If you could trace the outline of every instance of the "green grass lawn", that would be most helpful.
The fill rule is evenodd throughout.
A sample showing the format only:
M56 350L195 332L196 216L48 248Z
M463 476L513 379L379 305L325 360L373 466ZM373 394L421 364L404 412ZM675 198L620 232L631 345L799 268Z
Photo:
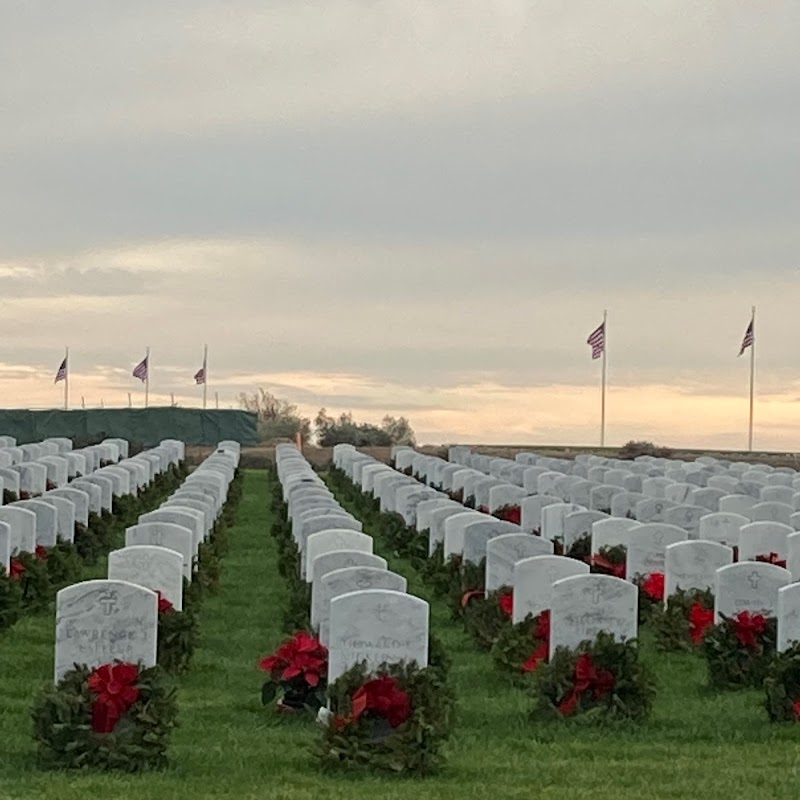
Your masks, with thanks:
M201 612L202 640L191 671L180 679L180 727L173 738L171 769L142 776L48 773L37 770L28 714L36 689L51 680L54 626L53 613L26 619L0 637L0 798L106 799L241 798L302 798L399 800L424 796L462 800L469 798L691 798L794 798L800 785L800 727L769 725L759 692L711 694L706 691L704 661L691 655L659 656L645 637L642 650L659 678L659 693L651 721L637 728L589 729L572 724L538 723L527 718L531 700L495 672L490 657L477 651L438 601L432 604L432 625L453 658L453 678L458 696L458 720L447 749L448 763L441 775L427 779L331 776L319 774L311 750L319 735L314 723L276 717L261 707L258 659L280 643L284 588L275 566L266 472L246 472L244 491L218 595L206 600ZM409 591L431 599L408 563L391 558L391 568L409 577ZM104 573L101 564L90 577Z

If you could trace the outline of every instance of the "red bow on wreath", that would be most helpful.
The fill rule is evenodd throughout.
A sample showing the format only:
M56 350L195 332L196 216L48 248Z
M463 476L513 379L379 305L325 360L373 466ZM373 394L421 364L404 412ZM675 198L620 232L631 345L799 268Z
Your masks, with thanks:
M498 603L501 610L506 616L511 617L513 616L513 592L509 592L504 594L499 598Z
M695 602L692 607L689 614L690 630L690 634L692 641L695 645L701 644L706 630L713 624L714 618L714 613L713 609L707 609L699 602Z
M575 667L573 692L559 705L559 711L562 715L567 716L574 713L581 698L586 692L591 692L596 701L613 691L615 684L615 676L609 671L595 666L590 654L583 654L578 657Z
M774 552L770 552L769 554L763 554L755 556L755 561L773 564L786 569L786 559L781 559L778 553Z
M756 650L759 644L758 637L765 631L767 624L767 618L760 614L751 614L747 611L741 611L734 617L732 622L737 639L741 645L751 651Z
M38 560L46 561L48 557L48 549L41 545L37 545L35 548L35 555Z
M625 578L626 568L624 563L615 564L604 557L600 555L595 555L591 558L593 564L606 570L612 575L623 579Z
M548 660L549 654L550 624L550 611L548 608L539 615L536 628L534 632L534 638L541 642L531 656L528 661L523 664L522 669L525 672L535 671L540 665Z
M409 718L412 710L410 697L408 693L399 689L396 678L386 676L382 676L366 683L353 695L352 706L352 720L357 721L366 712L372 712L386 719L392 728L396 728Z
M158 615L166 614L170 613L174 611L174 607L171 601L164 596L161 591L157 590L158 602Z
M9 576L11 580L19 581L26 572L26 567L18 558L10 558L10 569Z
M139 677L139 667L130 663L118 663L113 665L107 664L97 668L88 677L88 687L96 697L92 707L92 729L98 733L111 733L121 718L138 700L140 692L136 685Z
M664 600L665 584L665 577L663 572L654 572L649 574L642 584L642 588L645 594L654 602L660 602Z

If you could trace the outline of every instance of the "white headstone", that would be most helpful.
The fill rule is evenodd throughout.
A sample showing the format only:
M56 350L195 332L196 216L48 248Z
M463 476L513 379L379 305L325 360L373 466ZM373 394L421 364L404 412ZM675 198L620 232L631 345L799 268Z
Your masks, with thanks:
M754 560L758 556L768 556L774 552L781 560L786 560L788 553L788 545L787 538L795 532L790 526L775 522L754 522L743 526L740 531L738 561Z
M405 578L393 572L383 569L356 566L343 568L324 575L312 585L311 608L311 626L318 631L321 643L327 646L329 641L330 603L335 598L349 593L373 589L391 590L404 593L407 591L407 583Z
M626 555L626 576L628 580L633 580L637 577L643 577L656 572L664 573L665 565L665 550L667 546L687 539L687 533L679 527L663 523L648 523L632 530L629 534Z
M110 552L108 558L108 580L126 581L161 593L173 606L178 611L183 611L183 555L179 552L162 547L145 545L128 547Z
M784 652L794 645L800 643L800 583L793 583L778 589L777 614L777 652Z
M126 547L141 545L151 545L165 548L181 553L183 564L183 576L188 580L192 579L194 563L198 553L198 545L193 531L188 528L173 523L159 522L137 524L126 529L125 540Z
M92 580L72 585L59 591L56 598L55 674L56 683L77 664L94 668L118 660L151 667L156 665L157 637L157 595L149 589L122 581Z
M686 540L667 546L665 553L665 599L680 589L684 591L699 590L714 590L716 570L733 562L733 549L715 541L697 540Z
M791 575L788 570L771 564L759 562L739 562L719 569L716 574L715 585L715 622L720 622L720 613L730 618L743 610L768 616L775 616L777 609L777 593L780 588L791 583Z
M330 684L355 664L365 662L369 671L376 671L383 663L415 662L421 667L427 667L430 611L427 601L400 592L384 590L365 590L342 595L330 602L329 668L328 680Z
M581 575L556 581L552 586L550 629L550 658L560 646L575 650L583 641L592 641L602 632L613 634L617 641L636 639L638 627L638 590L636 586L621 579L605 575Z
M361 532L345 529L336 529L318 532L309 536L306 548L302 555L301 573L309 584L314 579L309 567L318 556L338 550L356 550L369 553L373 552L373 541L372 537Z
M514 570L516 563L522 560L541 555L548 555L553 553L553 543L538 536L526 533L510 533L491 538L486 545L486 564L485 583L487 592L495 591L504 586L512 586L514 582Z
M567 577L589 574L589 565L575 559L557 555L541 555L523 559L514 563L513 574L513 612L512 621L516 624L522 622L529 614L535 616L550 608L551 602L551 587L557 581Z

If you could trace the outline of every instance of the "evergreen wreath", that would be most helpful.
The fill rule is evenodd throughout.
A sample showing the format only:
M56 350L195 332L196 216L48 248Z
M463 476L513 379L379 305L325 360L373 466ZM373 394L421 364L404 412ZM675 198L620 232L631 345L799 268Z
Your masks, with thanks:
M537 696L536 715L545 718L579 717L589 721L602 722L615 719L645 720L650 713L655 693L655 683L650 671L639 659L638 643L634 640L620 642L610 633L600 633L593 642L585 641L577 649L558 647L549 662L540 665L533 675Z
M363 662L349 670L329 687L330 712L321 714L323 732L318 754L321 767L326 770L339 769L376 771L405 775L424 775L435 771L444 763L440 748L450 733L454 702L454 696L447 683L446 673L435 666L421 668L415 663L385 664L371 674Z
M707 661L709 686L718 689L734 689L746 687L761 687L767 674L770 662L776 651L776 619L743 611L729 617L721 614L721 623L709 627L703 639L703 651Z
M0 631L4 630L13 626L20 617L22 609L22 588L19 580L13 579L0 564Z
M677 651L697 651L708 628L713 625L714 614L713 610L714 602L713 593L709 590L691 590L685 591L679 589L667 598L667 604L658 610L654 610L650 618L651 627L654 631L658 649L664 652Z
M465 628L479 648L486 651L490 651L498 640L502 630L510 626L513 612L513 596L511 587L505 586L486 595L481 589L464 592L460 601L463 607L464 624Z
M800 644L794 643L791 647L782 653L776 654L769 665L764 682L765 696L765 705L770 721L775 722L800 722Z
M177 709L175 689L161 667L147 668L115 661L92 670L85 666L78 666L64 675L57 685L46 688L35 701L32 714L40 764L45 768L115 770L133 773L166 766L169 740L176 723Z
M502 671L516 677L525 676L537 670L541 664L546 663L549 657L550 621L550 611L546 610L537 615L528 614L522 622L515 624L508 624L501 627L491 652L495 665Z
M191 605L184 605L184 611L177 611L170 602L158 591L158 627L157 662L166 672L178 674L188 669L195 649L198 632L197 618Z

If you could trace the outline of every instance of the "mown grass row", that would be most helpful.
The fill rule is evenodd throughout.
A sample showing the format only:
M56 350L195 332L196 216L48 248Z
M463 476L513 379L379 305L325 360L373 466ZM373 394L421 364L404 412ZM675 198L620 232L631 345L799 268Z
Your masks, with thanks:
M277 717L260 705L258 659L281 642L285 587L277 572L275 546L271 536L267 473L246 472L244 493L223 568L221 592L205 601L200 615L201 641L190 672L180 678L180 727L175 733L169 770L140 776L44 774L36 770L27 714L35 688L51 677L53 629L51 614L27 619L0 641L0 797L122 800L195 798L351 800L355 797L385 800L427 797L461 800L490 796L501 798L679 798L794 797L799 778L798 729L768 724L758 692L711 694L705 689L704 662L694 655L658 655L645 638L643 651L658 675L660 688L652 720L642 727L591 729L570 725L533 723L529 718L530 698L494 670L490 657L477 651L440 602L432 601L432 626L451 654L459 711L454 734L447 746L448 766L438 777L421 780L395 780L384 777L354 778L319 774L311 750L319 734L312 721ZM380 530L369 530L376 538L376 551L388 558L392 569L407 576L411 592L432 600L409 563L394 557L381 546Z

